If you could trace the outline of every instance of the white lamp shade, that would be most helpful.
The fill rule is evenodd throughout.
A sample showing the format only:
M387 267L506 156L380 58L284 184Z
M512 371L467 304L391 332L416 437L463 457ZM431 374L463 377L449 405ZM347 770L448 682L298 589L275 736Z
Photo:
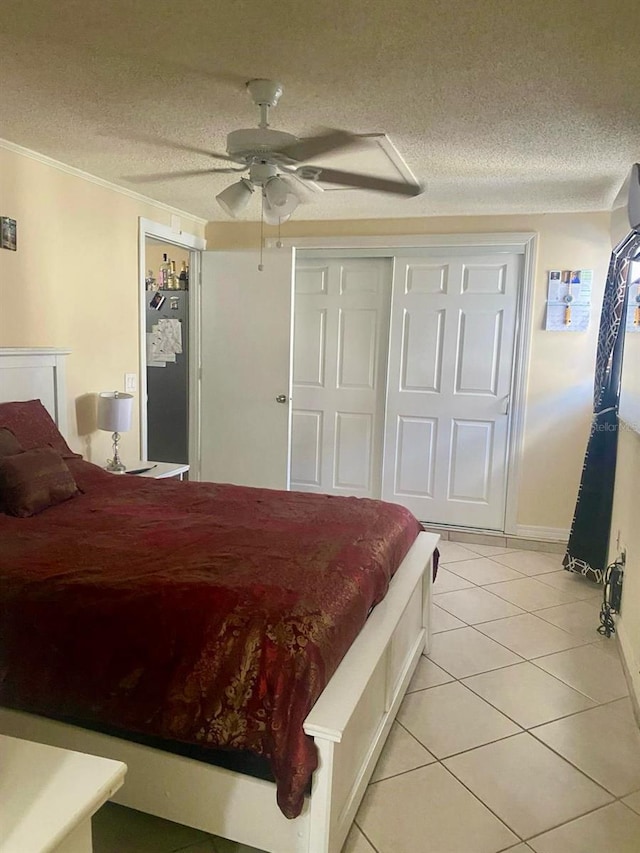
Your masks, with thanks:
M263 213L265 222L270 225L278 225L287 222L290 218L290 214L286 215L278 213L276 208L273 208L270 204L266 196L263 196Z
M216 200L225 212L233 218L237 218L247 206L253 193L251 185L247 180L242 179L228 187L216 196Z
M291 215L297 207L300 201L298 197L293 191L289 183L279 175L270 179L266 184L264 190L265 196L274 215L282 219Z
M118 392L101 392L98 398L97 424L99 429L111 432L123 432L129 430L131 425L133 397L132 395Z

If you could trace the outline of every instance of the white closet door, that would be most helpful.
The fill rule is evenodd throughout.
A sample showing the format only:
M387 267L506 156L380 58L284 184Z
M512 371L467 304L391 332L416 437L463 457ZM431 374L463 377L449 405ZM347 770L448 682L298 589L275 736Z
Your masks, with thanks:
M520 255L502 254L455 257L427 253L395 258L382 498L408 506L421 521L498 530L504 529L509 398L511 392L518 288L520 277Z
M279 249L264 252L263 271L258 271L259 252L204 252L202 262L201 356L202 360L201 476L203 480L282 489L288 488L293 260L293 250Z
M295 300L291 480L291 487L296 490L380 498L386 369L391 281L391 261L383 258L347 259L299 259L296 266Z

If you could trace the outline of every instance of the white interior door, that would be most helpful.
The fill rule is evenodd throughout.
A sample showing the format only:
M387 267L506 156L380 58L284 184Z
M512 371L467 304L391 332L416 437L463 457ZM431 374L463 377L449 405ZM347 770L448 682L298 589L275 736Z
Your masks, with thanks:
M290 425L291 343L293 278L293 249L265 250L262 271L258 271L259 252L204 252L202 260L201 334L202 385L201 418L201 480L280 489L288 488Z
M420 520L433 523L504 530L509 401L511 390L518 287L521 275L520 255L506 254L448 257L431 252L397 257L394 272L386 430L383 475L383 498L409 507Z
M380 498L387 354L392 264L385 258L342 259L341 258L299 259L296 265L293 377L291 488L306 491Z

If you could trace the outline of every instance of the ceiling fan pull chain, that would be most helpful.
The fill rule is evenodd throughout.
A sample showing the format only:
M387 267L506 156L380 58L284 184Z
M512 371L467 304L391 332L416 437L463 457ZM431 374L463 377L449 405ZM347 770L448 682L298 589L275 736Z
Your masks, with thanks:
M259 258L258 271L263 271L263 257L264 235L264 200L261 206L260 231L260 253Z

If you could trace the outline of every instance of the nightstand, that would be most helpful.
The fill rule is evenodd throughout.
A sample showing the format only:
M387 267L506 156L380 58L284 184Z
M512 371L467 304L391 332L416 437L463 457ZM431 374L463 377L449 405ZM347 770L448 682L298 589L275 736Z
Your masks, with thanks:
M139 461L126 466L128 473L133 476L143 477L157 479L172 478L176 477L181 480L185 479L183 475L189 471L189 464L165 462ZM137 473L139 469L149 469L141 471Z
M127 767L121 762L102 758L6 736L0 734L0 849L5 853L44 853L49 850L58 853L92 853L91 816L122 786Z

